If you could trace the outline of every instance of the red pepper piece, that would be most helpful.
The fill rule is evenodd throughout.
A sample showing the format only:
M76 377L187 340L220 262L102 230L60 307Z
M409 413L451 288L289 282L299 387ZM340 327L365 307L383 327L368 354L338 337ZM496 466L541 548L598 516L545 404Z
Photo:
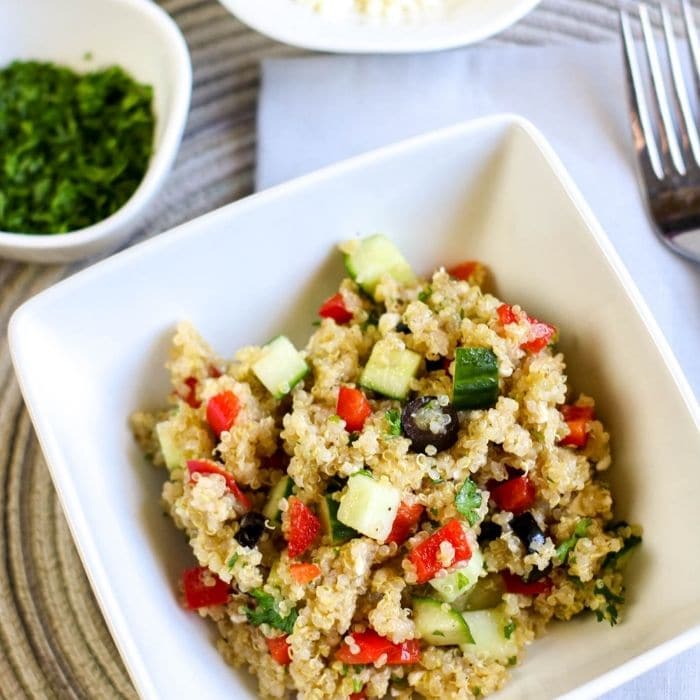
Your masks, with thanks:
M539 352L550 344L557 333L557 329L551 325L528 316L528 320L530 323L530 332L528 340L520 345L521 348L529 352L535 353Z
M297 583L304 584L312 581L321 575L321 570L319 566L312 563L294 563L290 565L290 573L292 577Z
M588 440L588 422L594 419L594 408L591 406L564 405L559 409L569 428L569 434L560 440L559 444L563 446L572 446L578 448L584 448Z
M349 322L353 318L353 314L346 308L342 294L338 293L325 300L319 309L318 314L323 318L331 318L341 325Z
M184 380L184 384L188 387L187 391L184 395L180 393L178 396L194 409L199 408L201 404L196 395L198 380L194 377L189 377Z
M351 634L354 640L353 649L357 648L357 653L353 653L347 643L343 642L336 652L335 658L340 661L349 665L370 664L378 660L382 655L387 654L387 665L400 665L416 663L420 658L420 650L417 640L408 640L397 645L373 630L369 629L364 632Z
M207 421L218 438L222 433L229 430L234 424L238 415L241 406L238 397L231 391L226 390L209 399L206 410Z
M459 280L468 281L469 279L478 269L484 267L479 261L463 261L452 267L447 269L448 274Z
M196 567L183 571L182 582L186 607L193 610L200 608L225 604L229 600L230 586L219 578L205 567Z
M409 504L402 502L399 507L389 535L386 541L387 543L394 542L401 544L408 538L417 525L421 518L425 509L423 505L419 503Z
M321 526L320 519L298 498L293 496L289 498L288 519L288 527L286 536L288 543L288 553L291 558L301 555L309 548L319 533Z
M227 487L246 510L250 509L251 505L248 498L235 481L233 475L215 463L207 460L188 460L187 467L190 474L190 482L194 481L193 477L195 473L210 474L217 474L223 476L226 481Z
M520 345L521 348L532 353L537 353L550 344L557 334L557 329L553 326L528 315L526 318L530 326L528 339ZM506 304L502 304L497 308L497 312L500 323L504 326L514 323L518 323L519 319L513 310L512 306Z
M372 411L371 405L361 390L354 388L345 386L341 386L339 391L336 411L339 417L345 421L347 431L352 432L361 430L367 418L371 415Z
M417 663L420 659L420 648L418 640L408 640L400 644L395 644L388 654L387 665L404 665Z
M288 665L291 661L289 653L289 646L287 640L287 635L265 639L269 652L273 659L280 665Z
M497 308L497 312L498 316L500 322L503 326L518 322L518 319L513 310L512 306L506 304L502 304Z
M451 566L457 562L469 560L472 555L471 549L464 529L457 519L453 519L412 550L408 556L416 571L418 584L422 584L433 578L441 570L446 568L440 560L440 545L444 542L451 544L454 550L454 560L447 566Z
M553 589L553 583L548 577L528 583L518 576L504 570L501 574L507 592L525 595L534 596L541 594L548 594Z
M354 693L353 693L349 696L348 700L366 700L367 696L364 687L361 691Z
M492 498L501 510L509 511L515 514L521 513L528 509L534 503L536 496L536 490L533 484L527 476L522 476L500 483L491 490L490 494Z

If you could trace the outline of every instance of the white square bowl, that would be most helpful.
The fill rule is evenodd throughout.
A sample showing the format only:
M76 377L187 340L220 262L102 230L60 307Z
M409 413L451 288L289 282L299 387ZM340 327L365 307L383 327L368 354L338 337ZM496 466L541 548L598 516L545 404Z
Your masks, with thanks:
M630 564L626 620L613 630L589 617L552 627L550 634L534 643L501 698L593 697L700 640L700 507L700 410L667 345L607 239L553 152L534 128L516 117L502 116L473 122L377 151L237 202L102 262L35 297L18 310L10 323L10 346L20 384L76 542L104 615L139 691L143 698L214 697L255 697L250 681L227 667L214 648L212 626L177 606L176 584L180 571L193 560L181 535L160 512L159 491L164 475L143 463L128 431L127 417L137 407L161 405L168 386L163 365L169 335L178 319L190 318L220 353L230 356L236 348L284 332L304 344L319 302L333 290L342 274L336 243L353 235L381 230L393 236L416 269L426 273L442 263L477 257L491 266L501 298L523 304L530 312L559 325L573 387L596 396L600 414L612 434L615 461L610 474L620 516L645 526L644 544Z
M59 63L81 73L114 65L122 66L136 81L153 86L153 107L156 119L153 152L146 172L139 186L128 200L112 215L87 227L65 234L33 235L0 231L0 257L43 263L67 262L114 249L132 233L136 223L163 184L176 157L189 110L191 87L191 68L188 49L183 36L175 23L161 7L147 0L11 0L0 3L0 68L15 60L38 60Z

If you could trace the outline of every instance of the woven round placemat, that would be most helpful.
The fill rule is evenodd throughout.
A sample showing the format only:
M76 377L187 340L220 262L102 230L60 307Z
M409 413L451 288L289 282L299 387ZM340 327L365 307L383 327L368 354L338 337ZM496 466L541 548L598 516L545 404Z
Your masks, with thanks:
M105 625L82 568L36 440L11 367L5 327L12 312L23 301L83 266L40 266L0 261L0 553L0 695L4 698L136 698L136 694ZM142 239L252 192L255 156L255 114L260 60L267 56L294 55L300 52L273 42L244 27L214 0L162 0L161 5L173 16L187 38L195 71L191 110L179 157L164 190L131 241ZM618 8L635 4L630 0L545 0L531 15L490 43L508 42L533 43L610 39L615 36Z

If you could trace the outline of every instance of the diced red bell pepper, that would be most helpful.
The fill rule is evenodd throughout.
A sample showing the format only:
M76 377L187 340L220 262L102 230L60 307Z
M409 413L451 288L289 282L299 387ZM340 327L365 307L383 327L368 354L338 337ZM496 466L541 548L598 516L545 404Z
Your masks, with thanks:
M237 396L231 391L226 390L209 399L206 410L207 420L210 426L218 438L224 432L229 430L234 424L239 413L241 405Z
M247 510L251 509L251 504L248 498L235 481L233 475L215 463L207 460L188 460L187 467L190 474L190 482L194 481L194 474L198 473L205 474L217 474L223 476L226 482L228 488L243 507Z
M387 543L394 542L401 545L410 535L422 517L425 507L419 503L409 504L402 502L399 506L392 527L392 529L386 541Z
M288 502L289 506L287 515L288 519L288 527L286 530L286 538L288 542L288 553L291 558L297 557L305 552L311 545L319 533L321 526L320 520L299 498L292 496Z
M508 571L500 572L507 592L511 593L534 596L551 592L553 585L552 581L547 577L531 582L527 582L518 576Z
M446 541L454 548L454 560L449 563L448 567L459 562L469 560L473 554L464 529L458 519L453 519L412 550L408 556L416 571L418 584L424 583L435 577L438 572L447 567L440 561L441 544Z
M538 353L550 344L557 333L557 329L551 325L528 316L530 324L530 332L528 340L520 345L521 348L532 353Z
M184 380L184 383L187 387L187 391L184 395L181 393L177 395L193 408L200 408L201 403L197 398L196 393L198 384L198 380L194 377L189 377Z
M448 274L459 280L468 281L471 276L480 268L484 267L479 261L464 261L452 267L447 269Z
M557 332L557 329L548 323L542 322L528 315L526 317L530 325L529 336L525 342L521 343L520 347L525 350L533 353L537 353L551 343ZM513 310L512 306L505 304L501 304L497 309L499 320L503 326L519 322L519 319Z
M560 410L569 428L569 434L560 440L559 444L563 446L573 446L579 448L584 448L588 440L588 422L594 419L594 406L563 405Z
M358 652L354 654L347 642L343 642L336 652L335 659L350 665L361 665L375 663L383 654L387 656L387 665L401 665L417 663L420 658L420 648L417 640L408 640L399 644L394 643L369 628L366 632L352 633L354 642L353 649L357 646Z
M222 605L228 602L231 587L205 567L195 567L182 572L182 583L186 607L193 610L204 607Z
M366 694L366 690L364 688L360 691L355 693L353 693L349 696L348 700L366 700L367 696Z
M265 639L269 652L273 659L280 665L288 665L291 661L289 653L289 646L287 640L287 635L286 635Z
M497 314L500 322L503 326L518 322L518 319L513 310L512 306L507 304L501 304L497 309Z
M353 314L346 308L342 294L338 293L325 300L319 309L318 314L323 318L331 318L341 325L349 322L353 318Z
M500 509L504 510L517 514L521 513L531 507L535 500L536 496L536 490L534 485L528 477L524 475L501 483L491 489L490 495Z
M321 570L318 565L311 563L292 563L290 566L290 573L295 582L302 584L309 583L321 575Z
M367 418L371 415L372 411L371 405L362 391L358 389L346 386L341 386L339 390L336 412L341 419L345 421L346 425L346 429L350 432L360 431L364 425Z

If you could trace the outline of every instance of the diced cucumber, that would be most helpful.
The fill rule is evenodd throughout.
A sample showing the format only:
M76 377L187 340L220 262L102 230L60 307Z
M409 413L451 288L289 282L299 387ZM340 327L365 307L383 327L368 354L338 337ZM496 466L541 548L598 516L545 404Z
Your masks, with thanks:
M498 373L498 360L492 349L483 347L457 347L455 353L453 388L453 406L459 410L488 408L494 405L497 399L499 390Z
M253 372L274 397L278 399L290 392L293 387L306 376L309 370L308 366L289 339L285 336L278 336L268 343L263 349L263 356L252 366Z
M279 504L282 499L287 498L293 493L294 482L290 476L284 475L280 479L271 490L266 504L261 512L266 518L272 522L279 522L281 518L281 513L279 508Z
M359 533L354 529L345 525L338 520L337 514L339 509L340 503L329 494L325 496L320 505L320 516L323 529L325 533L329 537L332 544L340 544L348 540L358 536Z
M465 612L462 615L470 630L474 641L472 645L463 645L463 651L471 651L476 650L479 655L487 659L505 662L509 658L517 655L518 647L513 637L507 638L506 631L511 621L501 607L495 609Z
M506 591L501 574L490 574L485 577L479 579L475 586L470 590L461 598L455 601L455 607L463 611L471 611L489 609L499 606L503 601L503 596Z
M393 524L400 502L400 492L386 480L377 480L363 473L357 473L348 480L347 490L341 499L336 518L343 524L358 531L362 534L381 542L385 541L392 529Z
M437 646L459 645L473 643L473 638L468 625L460 613L446 603L429 598L415 597L412 601L414 624L419 637L428 643Z
M420 355L406 348L396 348L390 340L382 339L375 344L360 378L360 385L393 399L404 400L408 394L411 381L416 374L420 365L421 359Z
M428 582L435 590L441 599L450 604L473 587L483 572L483 558L478 548L474 547L472 551L472 556L465 565L449 573L445 576L432 579Z
M394 243L383 234L375 234L357 241L348 242L343 246L350 251L345 256L345 265L349 274L368 294L373 295L377 285L383 275L388 275L400 282L409 283L415 281L415 276L409 264Z
M161 451L167 468L171 470L178 468L184 468L185 464L184 454L178 445L174 428L174 424L169 420L165 420L156 425L156 433L160 446Z

